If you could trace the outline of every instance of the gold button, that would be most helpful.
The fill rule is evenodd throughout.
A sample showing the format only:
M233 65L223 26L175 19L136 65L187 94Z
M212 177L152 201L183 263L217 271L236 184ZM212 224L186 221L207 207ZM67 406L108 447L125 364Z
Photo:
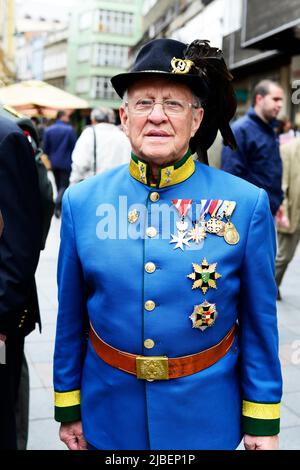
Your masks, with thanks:
M139 216L139 212L135 209L131 211L129 211L128 215L128 219L129 223L133 224L134 223L138 220Z
M151 238L155 237L157 235L157 231L155 227L148 227L146 230L146 235Z
M147 300L145 303L145 308L147 311L151 311L155 309L156 305L154 301L150 300Z
M157 202L160 198L160 196L158 192L152 192L150 195L150 200L153 202Z
M144 342L144 347L148 349L152 349L153 348L155 344L153 340L151 339L146 339Z
M151 273L155 272L156 268L156 265L152 262L147 262L145 266L145 270L147 273Z

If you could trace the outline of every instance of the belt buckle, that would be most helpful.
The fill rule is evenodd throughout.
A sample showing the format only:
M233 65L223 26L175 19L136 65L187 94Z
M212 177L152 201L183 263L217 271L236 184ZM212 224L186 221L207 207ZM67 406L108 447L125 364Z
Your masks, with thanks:
M169 376L168 357L164 356L136 356L136 374L138 379L144 379L149 381L158 380L168 380Z

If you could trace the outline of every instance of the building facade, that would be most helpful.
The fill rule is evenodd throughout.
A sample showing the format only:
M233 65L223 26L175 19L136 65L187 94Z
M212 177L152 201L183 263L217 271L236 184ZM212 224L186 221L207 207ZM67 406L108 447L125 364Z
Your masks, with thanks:
M110 78L114 75L122 72L128 68L128 57L129 49L137 42L141 32L141 16L142 0L122 0L106 1L88 0L80 5L72 12L68 48L68 73L67 90L89 101L92 108L99 105L114 108L119 108L120 100L114 91L110 83Z
M43 48L43 80L52 85L62 89L66 89L67 79L68 53L68 45L69 29L65 27L66 28L48 33L44 41Z
M12 81L14 77L14 27L15 23L14 18L14 0L0 0L0 86L4 86Z

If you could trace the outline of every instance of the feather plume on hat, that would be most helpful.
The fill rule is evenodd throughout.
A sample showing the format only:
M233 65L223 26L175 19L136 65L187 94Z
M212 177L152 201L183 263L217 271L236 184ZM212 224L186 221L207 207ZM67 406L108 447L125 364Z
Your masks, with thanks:
M236 110L236 100L233 87L231 82L233 78L228 70L223 57L222 51L214 47L210 47L208 40L195 40L188 46L184 52L185 59L192 60L194 64L193 71L197 73L204 83L206 91L205 96L202 96L202 105L204 109L204 117L199 129L191 140L190 144L192 152L197 152L198 160L208 164L207 151L214 141L216 137L218 130L220 130L224 143L234 149L236 148L236 141L229 125L230 121L234 115Z

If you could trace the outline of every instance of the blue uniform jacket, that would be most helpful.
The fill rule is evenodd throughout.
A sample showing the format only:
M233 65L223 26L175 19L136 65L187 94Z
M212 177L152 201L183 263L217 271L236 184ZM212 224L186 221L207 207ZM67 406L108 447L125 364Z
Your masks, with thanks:
M265 191L222 171L195 162L190 158L177 170L170 166L171 177L162 169L161 178L166 182L155 188L147 185L143 165L131 162L131 175L126 165L87 180L68 189L64 197L58 272L59 304L54 364L54 381L56 400L56 420L73 421L82 418L85 439L99 449L235 449L244 432L261 435L278 434L281 377L278 350L274 271L275 244L274 225ZM228 353L212 366L192 375L164 381L146 381L110 366L97 356L86 334L88 320L102 339L114 347L134 354L176 357L195 353L217 344L238 320L239 326L238 335ZM165 223L173 199L204 199L227 199L238 202L231 218L240 235L239 243L231 246L216 234L208 234L203 244L186 246L184 250L174 249L169 232L176 233L177 210L172 211L169 222ZM201 263L205 257L209 264L217 263L217 271L221 276L216 282L217 288L209 288L205 295L200 289L192 289L192 280L187 277L193 270L193 263ZM214 324L203 331L192 327L191 315L195 306L205 301L215 304L218 315ZM141 217L134 223L128 223L127 214L136 208ZM150 261L156 266L154 272L147 272L145 268ZM145 306L150 299L154 302L151 312ZM147 226L157 230L148 236ZM153 192L159 193L159 199L152 197Z
M233 123L232 128L237 144L237 150L234 151L227 146L222 149L221 165L222 169L234 175L238 176L267 191L269 198L271 210L273 215L276 213L283 199L283 194L281 186L282 172L282 164L279 149L278 139L271 125L262 121L251 107L246 115Z

